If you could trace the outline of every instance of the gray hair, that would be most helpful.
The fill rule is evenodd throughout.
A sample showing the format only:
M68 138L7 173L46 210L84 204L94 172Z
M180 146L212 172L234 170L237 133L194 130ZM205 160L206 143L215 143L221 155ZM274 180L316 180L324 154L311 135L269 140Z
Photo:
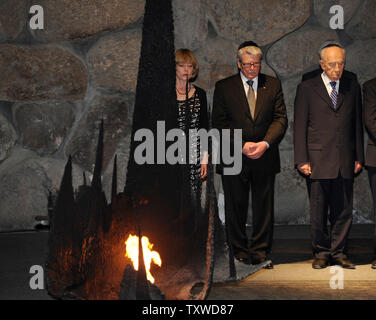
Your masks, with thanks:
M253 46L247 46L238 50L237 55L237 59L238 57L239 61L242 61L242 57L244 53L246 53L252 55L256 55L260 56L261 59L263 54L262 51L259 47Z
M319 51L318 49L318 54L321 60L323 60L322 55L322 51L327 48L332 47L338 47L342 49L344 54L345 54L346 50L345 50L344 46L337 41L333 40L328 40L324 42L320 45Z

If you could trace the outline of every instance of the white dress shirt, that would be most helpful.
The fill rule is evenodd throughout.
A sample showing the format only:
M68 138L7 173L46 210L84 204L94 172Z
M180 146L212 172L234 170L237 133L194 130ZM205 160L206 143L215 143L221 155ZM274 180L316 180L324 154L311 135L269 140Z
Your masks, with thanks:
M332 82L325 72L324 71L321 75L321 77L327 90L329 96L331 96L332 91L333 89L330 83L331 82ZM338 94L339 88L339 80L337 80L335 89Z
M248 94L249 86L247 82L249 79L246 78L242 72L240 72L241 80L242 78L243 85L245 92L246 96L248 96ZM257 99L257 94L258 80L258 76L251 80L253 80L253 85L252 85L255 95L255 99Z

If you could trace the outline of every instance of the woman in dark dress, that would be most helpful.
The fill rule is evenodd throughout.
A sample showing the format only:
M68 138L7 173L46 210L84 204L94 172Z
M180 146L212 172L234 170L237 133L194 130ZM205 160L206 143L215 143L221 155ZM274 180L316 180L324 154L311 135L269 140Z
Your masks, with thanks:
M192 81L197 77L199 68L197 60L193 53L188 49L178 49L175 54L176 68L176 90L178 110L178 127L187 133L187 126L191 129L203 129L208 130L208 125L207 103L206 92L202 89L192 84ZM202 154L202 161L200 154L200 140L197 134L193 137L191 145L188 146L191 151L188 155L192 158L188 160L190 164L189 177L192 190L194 195L200 196L201 192L201 185L202 181L207 175L207 170L208 154L207 150L201 150Z

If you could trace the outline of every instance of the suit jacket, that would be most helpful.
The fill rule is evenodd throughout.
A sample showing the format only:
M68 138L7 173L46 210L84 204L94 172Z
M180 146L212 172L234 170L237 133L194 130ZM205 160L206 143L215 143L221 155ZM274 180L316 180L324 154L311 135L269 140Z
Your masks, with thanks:
M248 158L243 155L243 165L251 165L257 170L269 170L276 173L280 171L280 160L278 146L286 131L287 127L287 114L284 102L281 84L279 80L273 77L260 73L258 81L257 95L254 119L252 118L240 74L235 75L217 82L215 88L213 102L213 106L212 123L214 128L221 129L242 129L242 145L246 142L254 142L267 141L270 146L259 159L253 160ZM217 172L222 174L222 169L224 165L221 162L217 167Z
M350 179L354 177L354 161L364 162L361 95L359 83L352 77L341 76L336 110L334 107L320 74L313 78L303 82L298 85L295 101L294 118L294 153L296 166L307 162L311 163L311 179L336 179L339 173L345 178Z
M376 78L368 81L363 85L363 92L364 114L364 121L365 125L368 135L368 142L366 152L366 159L365 163L367 167L368 166L376 167Z

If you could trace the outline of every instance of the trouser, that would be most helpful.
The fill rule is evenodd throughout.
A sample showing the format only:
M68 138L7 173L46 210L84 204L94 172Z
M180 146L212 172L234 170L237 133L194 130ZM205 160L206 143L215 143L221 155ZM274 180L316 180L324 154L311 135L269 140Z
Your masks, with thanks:
M346 257L347 238L349 233L352 221L353 195L353 179L343 179L340 174L336 179L311 179L310 184L310 206L311 234L313 254L315 258L330 259L328 258L340 259ZM329 218L330 229L328 232L327 224ZM328 208L330 208L330 214L328 214Z
M373 201L373 207L374 223L375 223L373 239L374 254L376 257L376 167L367 167L368 174L371 190Z
M257 171L253 170L248 166L243 164L242 170L239 175L222 175L222 179L225 201L225 220L227 231L227 241L232 247L235 256L240 257L245 257L249 255L257 259L264 259L271 249L273 237L274 211L274 189L275 173L271 173L266 171ZM249 192L251 188L252 198L252 233L250 246L248 248L248 238L246 232L246 223L248 214Z

